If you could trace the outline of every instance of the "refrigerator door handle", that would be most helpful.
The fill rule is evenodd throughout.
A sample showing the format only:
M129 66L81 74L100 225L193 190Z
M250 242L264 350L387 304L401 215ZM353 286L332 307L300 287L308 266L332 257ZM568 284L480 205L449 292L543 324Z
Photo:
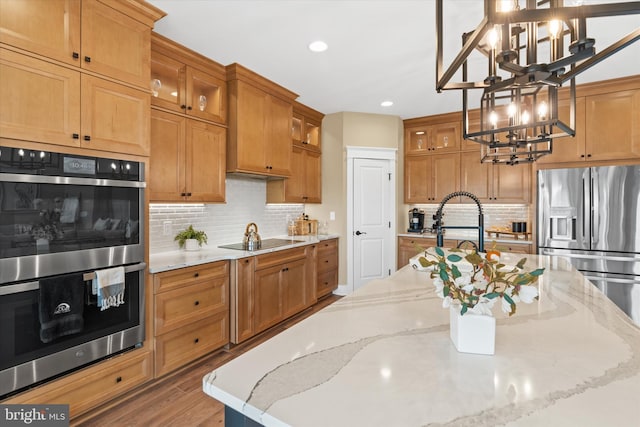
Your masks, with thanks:
M586 196L589 192L589 183L588 178L583 173L582 182L582 216L581 220L582 226L582 231L581 235L582 245L584 248L589 243L586 238L587 234L586 230L587 220L587 214L588 204Z
M599 209L600 199L599 192L599 176L595 168L592 172L592 187L591 185L592 193L591 195L593 208L592 212L591 237L592 242L592 246L598 243L599 239Z
M635 263L640 262L640 258L636 256L631 256L627 257L617 256L597 255L573 253L559 252L553 249L544 248L540 250L540 255L558 256L570 258L589 259L613 261L630 262Z
M590 275L586 273L583 273L585 278L588 280L606 280L607 283L613 283L632 284L636 284L640 283L640 281L636 279L610 278L612 277L602 276L598 276Z

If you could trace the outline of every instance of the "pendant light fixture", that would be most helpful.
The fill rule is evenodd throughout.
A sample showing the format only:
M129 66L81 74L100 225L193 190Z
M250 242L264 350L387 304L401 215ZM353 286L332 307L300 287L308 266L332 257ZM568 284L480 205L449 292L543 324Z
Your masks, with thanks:
M576 111L575 76L636 41L640 38L640 27L596 53L595 39L587 37L587 20L591 18L640 14L640 2L608 3L587 5L574 1L566 7L563 0L484 0L484 17L474 31L462 34L462 48L445 71L443 56L443 0L436 0L436 88L438 92L445 90L463 90L463 124L464 138L482 144L481 161L512 164L532 162L552 152L553 138L575 135ZM481 80L473 81L469 77L470 65L469 56L476 49L488 59L486 71ZM568 82L569 98L569 119L567 124L559 119L558 89ZM478 92L482 91L479 102L479 110L470 112L474 115L470 121L469 91ZM462 82L450 82L460 70Z

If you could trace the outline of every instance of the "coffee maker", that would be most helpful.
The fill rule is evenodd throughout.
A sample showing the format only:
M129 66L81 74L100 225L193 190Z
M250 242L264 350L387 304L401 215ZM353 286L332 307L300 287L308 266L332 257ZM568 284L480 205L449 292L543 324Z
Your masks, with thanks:
M414 208L409 210L408 214L409 222L409 227L407 231L410 232L422 233L424 228L424 218L425 214L423 209Z

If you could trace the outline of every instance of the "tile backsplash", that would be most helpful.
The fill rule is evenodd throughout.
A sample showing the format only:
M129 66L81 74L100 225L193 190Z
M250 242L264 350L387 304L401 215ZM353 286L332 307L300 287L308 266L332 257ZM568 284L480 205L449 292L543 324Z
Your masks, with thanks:
M304 210L304 204L266 204L266 180L239 176L227 176L226 181L226 204L151 204L149 211L150 254L179 249L173 237L180 231L191 225L206 232L208 237L208 246L241 242L247 223L256 222L261 238L287 234L286 222L288 218L298 217ZM169 230L165 235L165 223Z
M208 247L241 242L247 223L256 222L259 233L262 238L285 235L287 231L286 224L288 219L297 217L304 212L304 204L266 204L266 180L240 176L226 176L226 204L151 204L149 212L150 254L179 249L173 237L180 231L192 224L194 228L204 230L208 236ZM528 205L485 204L483 208L485 219L485 228L493 226L507 226L513 221L528 221L530 213ZM448 204L444 209L444 225L476 225L478 221L476 204ZM425 227L430 228L433 222L432 218L438 208L437 204L413 205L425 210ZM396 231L403 234L408 226L408 217L399 223L405 225ZM168 232L164 234L166 223Z

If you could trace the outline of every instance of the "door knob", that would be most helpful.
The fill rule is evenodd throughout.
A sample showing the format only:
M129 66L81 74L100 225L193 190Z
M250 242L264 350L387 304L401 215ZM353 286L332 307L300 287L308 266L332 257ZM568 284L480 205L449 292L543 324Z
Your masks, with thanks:
M359 236L359 235L364 234L368 234L365 232L360 232L359 230L354 233Z

